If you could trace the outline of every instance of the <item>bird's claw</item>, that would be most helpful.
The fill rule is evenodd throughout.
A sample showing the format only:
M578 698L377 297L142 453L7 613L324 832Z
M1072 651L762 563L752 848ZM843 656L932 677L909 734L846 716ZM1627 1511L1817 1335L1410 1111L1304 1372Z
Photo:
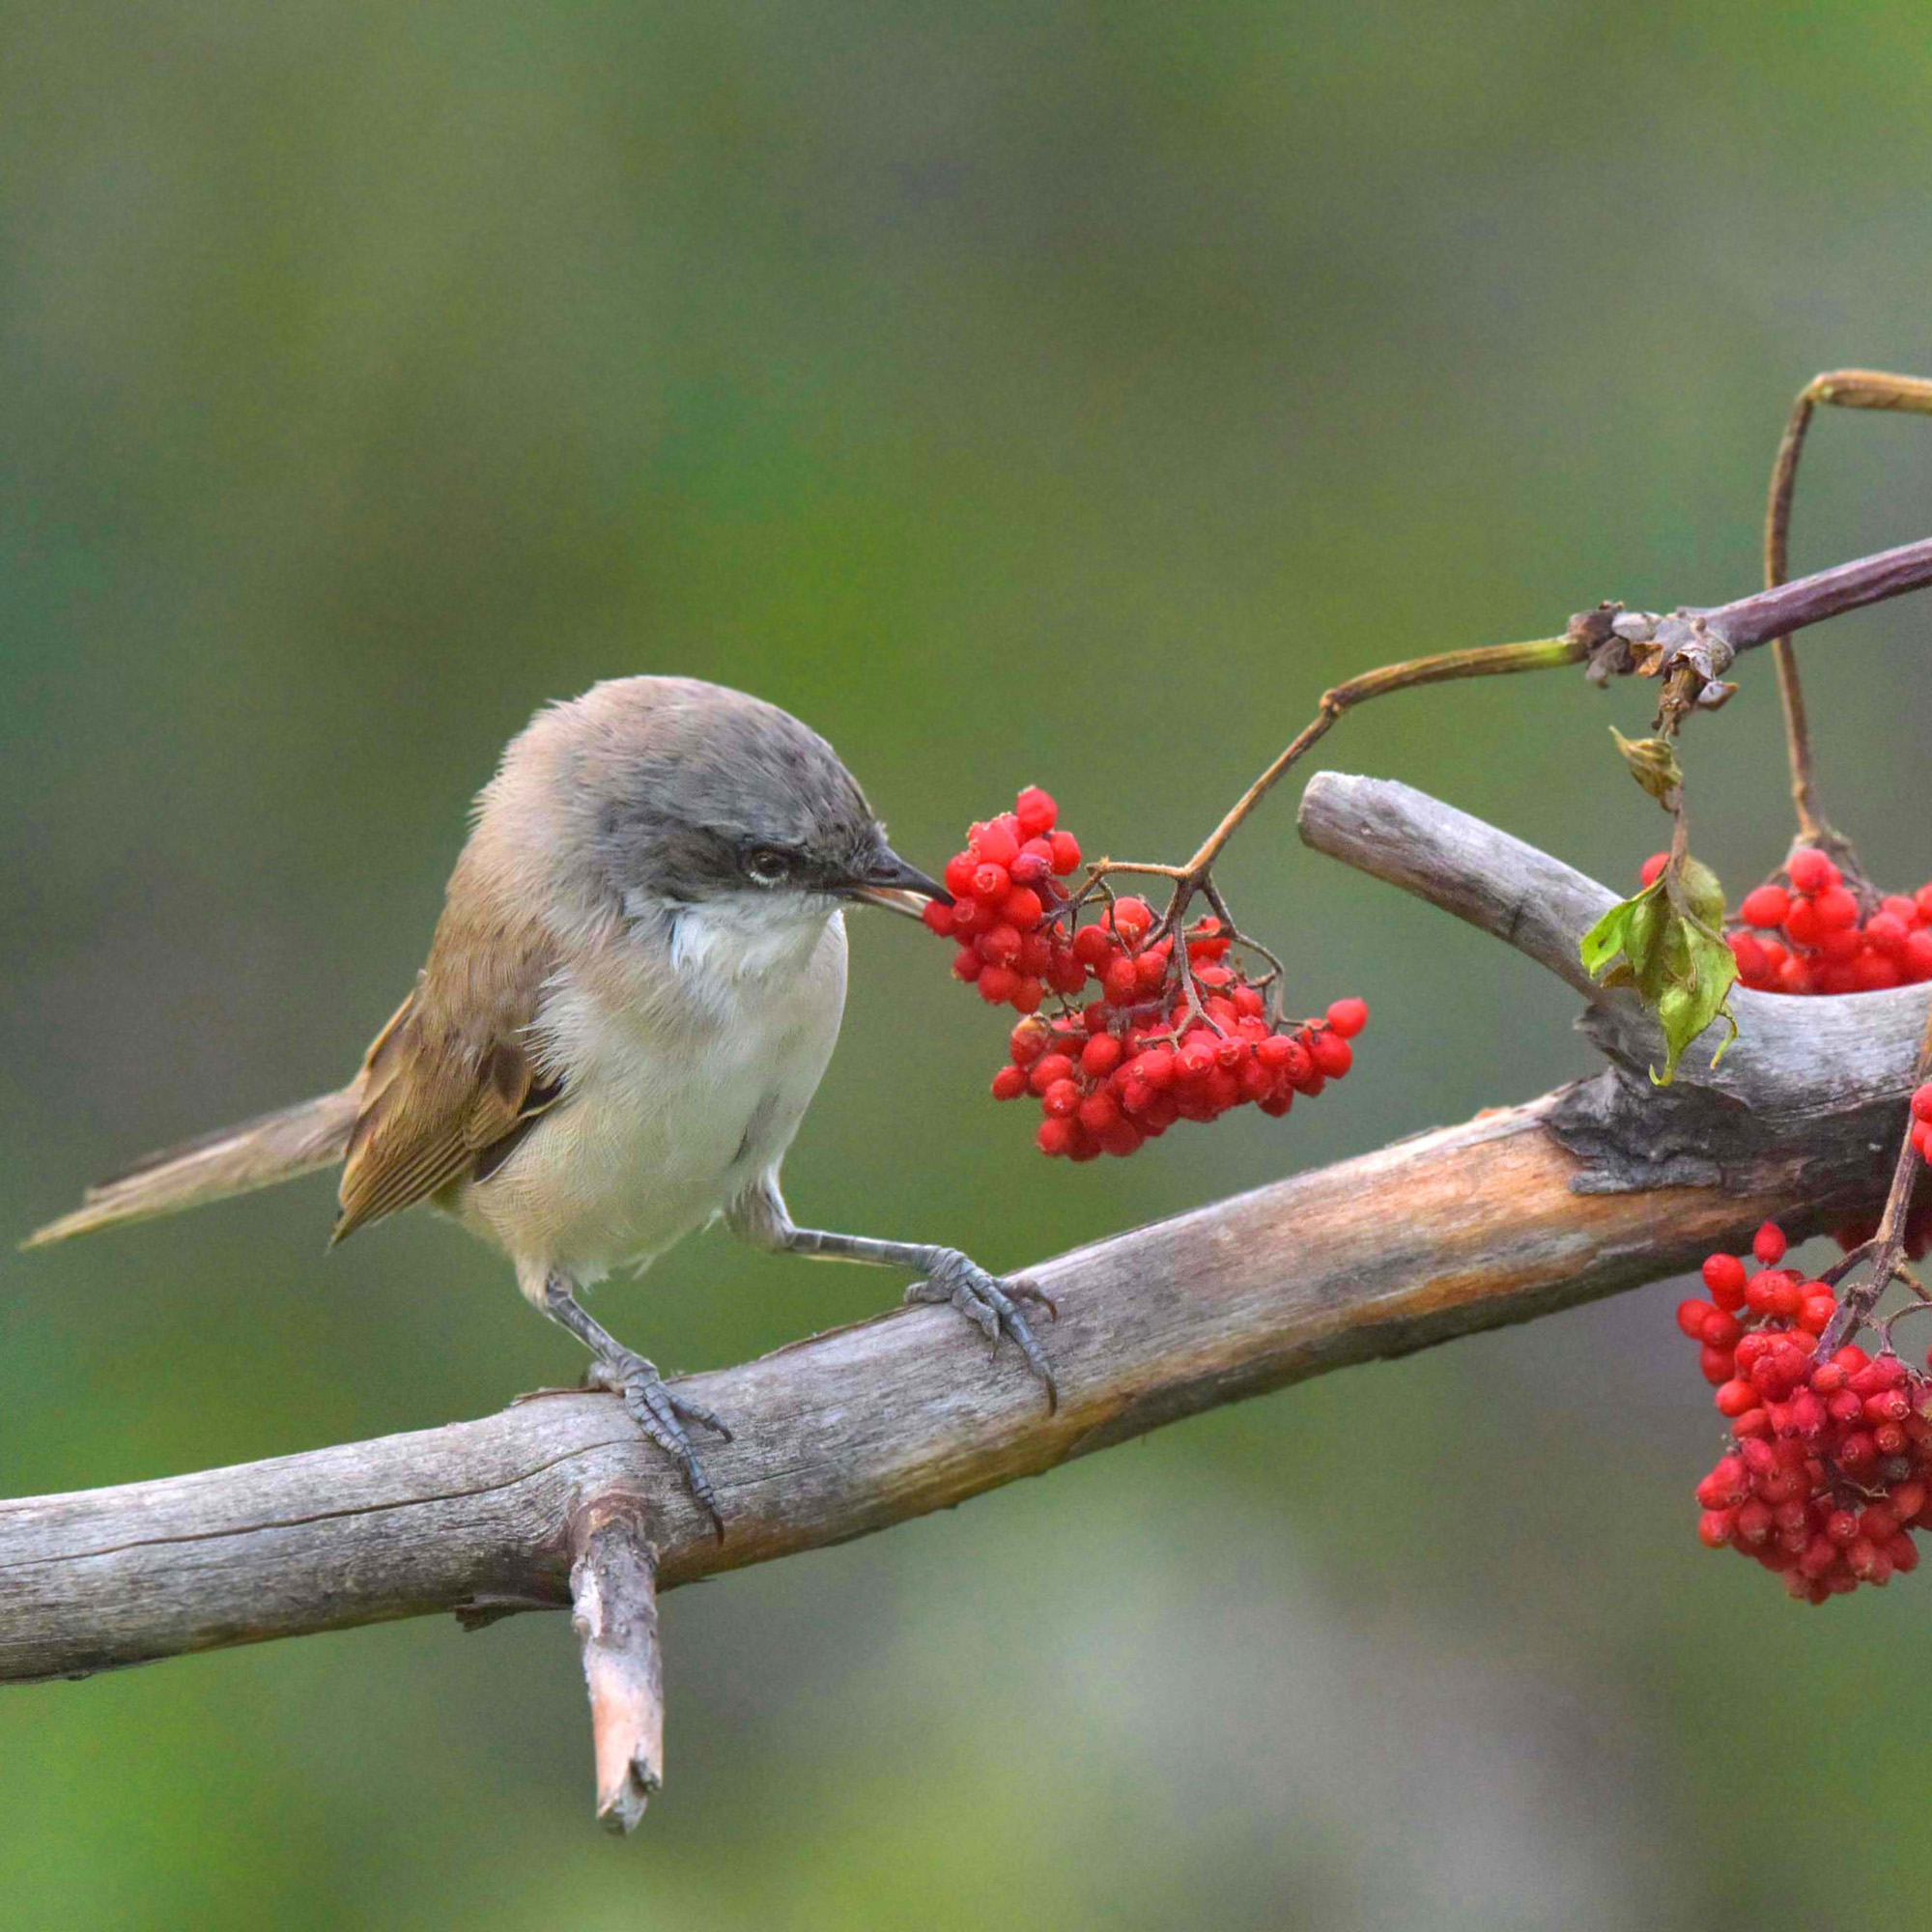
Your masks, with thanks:
M1057 1304L1025 1276L1006 1280L996 1277L958 1251L946 1251L927 1277L911 1285L904 1293L906 1303L950 1304L976 1323L995 1348L1003 1334L1017 1346L1032 1372L1045 1387L1050 1411L1058 1407L1058 1386L1050 1363L1031 1329L1019 1304L1028 1303L1043 1308L1050 1319L1058 1320Z
M732 1440L730 1429L713 1412L673 1393L652 1362L628 1350L595 1360L585 1379L592 1385L619 1394L627 1412L643 1434L678 1464L694 1497L709 1518L719 1542L724 1540L724 1523L711 1484L683 1426L688 1422L710 1430L725 1442Z

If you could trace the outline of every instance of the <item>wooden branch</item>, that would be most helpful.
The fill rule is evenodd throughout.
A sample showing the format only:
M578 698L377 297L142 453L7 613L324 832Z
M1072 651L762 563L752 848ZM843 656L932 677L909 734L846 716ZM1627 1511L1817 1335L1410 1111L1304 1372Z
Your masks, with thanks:
M1045 1337L1063 1390L1054 1415L1008 1349L995 1354L948 1309L906 1309L685 1383L690 1395L734 1421L736 1439L706 1451L728 1533L721 1546L672 1472L605 1394L547 1393L479 1421L122 1488L0 1503L0 1681L71 1676L208 1648L452 1609L471 1622L576 1602L597 1722L600 1807L622 1825L663 1774L652 1590L874 1531L1151 1431L1177 1418L1336 1369L1534 1317L1684 1269L1775 1213L1796 1235L1878 1207L1928 992L1922 987L1849 1000L1739 1001L1747 1035L1716 1076L1700 1062L1662 1094L1640 1073L1651 1040L1617 999L1598 994L1590 1027L1614 1059L1597 1080L1300 1176L1065 1256L1032 1271L1062 1311ZM1326 775L1309 787L1304 836L1499 934L1576 984L1567 951L1608 893L1522 843L1406 788ZM1815 1044L1821 1026L1836 1043L1836 1065Z
M591 1705L597 1785L597 1816L611 1829L628 1833L641 1820L649 1796L662 1786L664 1704L656 1590L657 1553L646 1536L644 1511L636 1497L620 1494L602 1496L580 1511L571 1527L573 1625L582 1646L585 1678Z
M1513 946L1595 1004L1614 999L1582 967L1578 938L1615 902L1618 895L1519 838L1398 781L1321 771L1308 781L1297 815L1300 837L1313 848L1414 895Z
M1779 637L1866 606L1932 586L1932 539L1920 539L1741 598L1699 613L1738 650L1756 648Z
M1832 1167L1841 1187L1887 1168L1895 1151L1932 989L1923 984L1855 996L1792 998L1733 988L1740 1036L1713 1065L1722 1030L1713 1029L1687 1050L1672 1087L1655 1088L1647 1070L1664 1058L1661 1031L1632 992L1601 988L1582 972L1577 939L1616 895L1538 849L1396 781L1322 772L1306 788L1298 823L1308 844L1413 893L1520 948L1591 1001L1579 1026L1610 1062L1607 1073L1549 1097L1548 1129L1586 1163L1574 1183L1581 1192L1694 1185L1752 1194L1777 1193L1794 1150L1809 1147L1810 1187Z
M1298 814L1301 837L1312 847L1400 887L1496 936L1553 973L1591 1002L1582 1028L1616 1066L1639 1076L1663 1059L1662 1034L1632 991L1603 988L1581 967L1578 937L1620 896L1546 853L1398 781L1323 772L1309 781ZM1789 1125L1910 1092L1910 1073L1932 990L1923 984L1854 996L1794 998L1733 988L1740 1036L1713 1066L1723 1031L1716 1028L1686 1052L1675 1088L1648 1093L1667 1112L1674 1101L1707 1102L1712 1095ZM1905 1069L1896 1088L1883 1085L1883 1069ZM1898 1136L1889 1127L1882 1140L1889 1150Z

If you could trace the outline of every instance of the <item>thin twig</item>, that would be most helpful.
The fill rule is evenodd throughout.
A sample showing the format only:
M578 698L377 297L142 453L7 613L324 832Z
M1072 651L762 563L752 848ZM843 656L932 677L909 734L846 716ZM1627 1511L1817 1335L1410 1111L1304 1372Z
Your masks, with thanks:
M1779 445L1769 487L1764 550L1767 587L1780 586L1788 579L1790 520L1800 461L1812 416L1818 405L1932 414L1932 382L1876 371L1841 370L1820 374L1797 396ZM1817 844L1848 872L1865 901L1875 897L1850 840L1831 826L1818 803L1807 715L1794 641L1787 634L1773 639L1800 844Z
M1818 1344L1817 1358L1824 1361L1865 1321L1888 1288L1904 1273L1904 1253L1914 1193L1921 1164L1914 1132L1916 1122L1909 1109L1878 1231L1868 1247L1873 1258L1869 1280L1848 1292ZM1913 1077L1915 1090L1932 1076L1932 1013L1929 1009Z
M1823 844L1831 832L1817 805L1807 719L1793 639L1784 634L1772 640L1784 720L1792 793L1801 841ZM1798 395L1784 432L1773 469L1765 534L1765 586L1774 588L1787 582L1789 523L1798 468L1807 429L1816 405L1819 378Z
M1241 795L1182 868L1184 878L1197 882L1206 875L1235 832L1274 785L1349 710L1375 697L1436 683L1510 674L1580 663L1585 655L1580 645L1568 637L1456 650L1378 668L1330 689L1321 696L1316 716Z
M1593 659L1592 632L1626 657L1619 666L1599 659L1604 669L1635 668L1622 640L1667 639L1674 644L1714 639L1729 653L1752 649L1856 609L1932 586L1932 537L1714 607L1683 610L1668 617L1626 612L1615 605L1578 615L1563 637L1453 651L1381 667L1332 688L1321 696L1315 716L1244 791L1183 867L1102 860L1093 867L1082 898L1111 871L1170 878L1176 887L1159 930L1175 930L1228 842L1267 793L1350 709L1375 697L1442 682L1510 674L1582 663ZM1699 701L1719 700L1729 687L1710 687L1691 664L1667 661L1662 716L1671 727Z
M1762 646L1773 639L1871 605L1932 586L1932 537L1870 554L1720 606L1688 613L1741 651Z

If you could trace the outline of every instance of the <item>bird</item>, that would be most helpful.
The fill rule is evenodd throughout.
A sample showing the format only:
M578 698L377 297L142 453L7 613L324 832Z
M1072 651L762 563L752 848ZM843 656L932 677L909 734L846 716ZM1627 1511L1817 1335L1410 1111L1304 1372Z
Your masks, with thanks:
M906 1300L952 1303L998 1344L1009 1339L1055 1405L1057 1382L1025 1311L1053 1304L1030 1280L999 1278L954 1247L801 1228L790 1218L780 1170L835 1049L847 987L846 906L867 903L917 918L948 891L896 854L859 783L827 741L777 704L694 678L636 674L539 709L477 797L423 969L346 1086L154 1154L85 1193L83 1205L28 1236L27 1248L238 1195L340 1164L332 1242L418 1204L449 1216L508 1258L524 1296L589 1350L586 1383L617 1393L639 1431L670 1458L721 1538L724 1519L687 1423L729 1441L730 1425L669 1387L652 1361L620 1343L583 1306L583 1293L620 1268L642 1269L689 1234L717 1221L757 1248L896 1267L917 1275Z

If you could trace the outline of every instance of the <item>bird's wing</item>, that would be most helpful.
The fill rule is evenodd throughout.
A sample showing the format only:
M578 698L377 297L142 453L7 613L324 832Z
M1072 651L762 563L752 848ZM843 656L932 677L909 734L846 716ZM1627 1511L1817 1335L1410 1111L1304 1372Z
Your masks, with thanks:
M332 1238L338 1241L360 1226L435 1195L466 1174L487 1171L536 1118L561 1098L561 1082L548 1078L532 1060L526 1034L554 961L550 936L534 923L497 923L490 931L452 932L446 919L417 986L368 1049L359 1082L360 1109L351 1135L339 1190L340 1213Z

